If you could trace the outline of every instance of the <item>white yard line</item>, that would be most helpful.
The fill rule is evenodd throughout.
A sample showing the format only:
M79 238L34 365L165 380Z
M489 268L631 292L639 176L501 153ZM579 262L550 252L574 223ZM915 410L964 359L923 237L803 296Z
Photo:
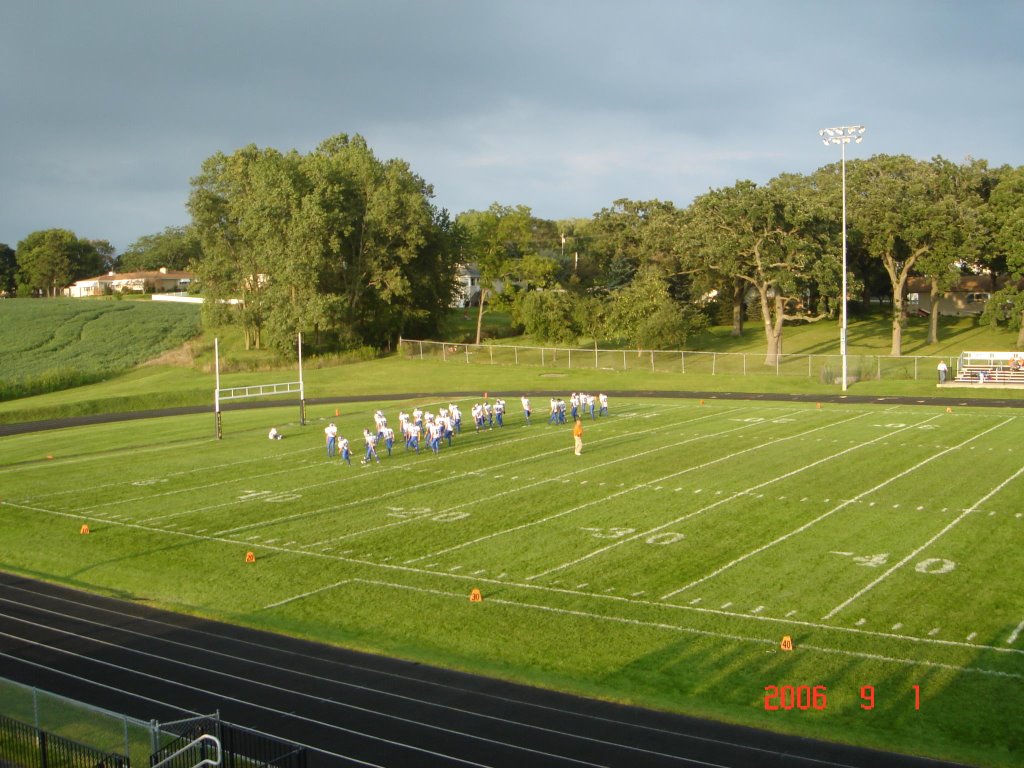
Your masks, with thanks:
M1010 635L1006 642L1008 646L1009 645L1013 645L1016 641L1020 634L1024 628L1024 620L1022 620L1013 631Z
M762 545L717 569L709 574L665 595L661 599L668 599L679 593L689 589L710 579L760 553L801 533L821 521L850 505L858 502L864 497L876 492L893 482L911 473L948 453L958 450L964 445L981 437L988 432L1003 426L1007 422L1003 422L963 442L932 455L915 465L891 477L875 486L843 502L827 512L766 544Z
M848 599L834 608L821 618L826 622L872 589L901 567L914 558L924 550L955 527L970 514L1014 480L1024 474L1024 465L1022 467L970 507L966 509L952 521L927 541L902 559ZM996 428L994 427L963 443L964 444L984 435Z
M213 438L191 438L191 439L145 447L129 448L81 456L62 457L57 449L57 462L62 465L80 464L92 461L102 461L108 463L120 455L129 455L133 456L144 453L151 453L177 449L190 444L199 444L215 442ZM51 462L40 462L25 464L17 464L0 468L0 474L7 474L33 470L48 466ZM41 449L40 454L55 453L54 449ZM59 440L59 432L48 431L44 434L53 435ZM16 439L20 435L15 435L4 438L8 440ZM39 433L28 433L32 435Z
M272 472L265 472L243 478L234 478L202 486L194 486L165 493L102 504L87 511L94 511L130 501L146 501L156 498L237 483L251 481L254 486L264 478L296 472L296 467L291 466ZM317 483L311 483L277 492L283 494L305 492L326 486L330 486L349 481L371 478L380 472L406 471L408 464L382 467L371 474L365 472L337 477ZM329 460L325 458L324 462L308 465L302 469L318 470L325 465L341 461L337 458ZM458 455L462 455L491 448L495 444L489 444L461 450ZM294 515L247 526L267 525L294 519ZM141 518L140 522L149 522L166 517L173 517L189 513L183 512L149 518ZM357 502L328 507L306 514L314 514L324 511L331 511L352 505ZM240 503L238 498L209 508L220 507ZM514 439L520 441L534 439L530 436ZM370 498L384 498L380 496L373 496L359 500L366 501Z
M264 606L262 610L266 610L282 606L295 601L326 591L331 590L340 586L350 583L353 579L346 579L332 584L302 593L268 605Z
M593 551L583 556L527 577L527 580L533 580L576 565L613 549L626 543L650 536L664 529L699 515L759 488L784 479L848 452L870 444L873 440L817 461L798 469L725 497L702 508L638 534L624 538ZM812 429L805 432L747 448L724 457L671 474L654 482L662 482L694 470L704 469L723 460L735 458L749 452L771 447L787 441L804 437L809 434L843 424L861 417L855 416L850 418ZM637 485L609 498L636 490L651 484Z
M686 626L631 618L515 601L506 598L486 597L486 602L519 608L619 624L656 629L733 641L743 643L776 647L776 640L692 628ZM801 643L800 649L841 656L874 660L909 666L923 666L960 672L967 672L1011 679L1024 679L1023 674L916 659L905 659ZM374 586L391 588L463 600L468 597L464 594L375 580L357 578L352 580Z
M461 472L441 478L416 483L415 488L405 487L388 492L354 500L341 504L332 505L315 510L303 512L248 524L216 532L215 535L224 535L246 530L287 522L304 517L336 511L371 501L376 502L394 496L420 490L434 485L452 482L458 479L506 469L514 465L533 461L546 456L555 455L571 450L571 447L561 447L538 454L529 454L521 458L486 467ZM461 451L456 455L463 456L470 452L491 449L499 445L506 446L507 442L489 444ZM664 425L643 431L645 433L669 429L673 425ZM402 466L391 468L386 471L403 471ZM523 437L509 442L532 439L532 437ZM612 436L601 440L616 440L619 436ZM372 477L372 474L362 473L358 477ZM709 415L700 417L693 421L712 417Z
M713 433L691 437L681 441L645 451L621 457L595 465L588 465L588 471L598 470L620 462L633 460L650 454L656 453L700 440L717 437L759 425L763 422L757 422ZM635 489L631 488L593 501L547 518L541 521L536 521L494 533L405 561L406 564L414 563L456 550L514 530L519 530L534 524L552 519L596 503L600 503ZM562 477L551 477L512 489L492 496L470 501L445 509L445 513L473 504L487 502L504 495L518 492L547 483L561 481Z
M169 479L182 476L225 469L255 462L278 461L283 457L285 458L311 452L311 446L300 449L258 457L212 465L205 465L195 468L168 473L159 479ZM24 501L34 503L57 496L73 494L77 496L111 487L129 486L152 479L152 475L131 480L123 479L119 481L84 487L80 486L33 496ZM131 452L132 455L148 452L143 449ZM182 444L167 446L170 448L183 448ZM211 439L200 441L204 443L217 441Z

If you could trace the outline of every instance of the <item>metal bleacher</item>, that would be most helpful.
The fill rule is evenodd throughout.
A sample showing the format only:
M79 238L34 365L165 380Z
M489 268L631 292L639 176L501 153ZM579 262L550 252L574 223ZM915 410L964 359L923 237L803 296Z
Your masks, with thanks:
M959 356L954 382L979 386L995 386L1009 388L1024 388L1024 360L1019 353L1002 351L997 352L983 351L965 352Z

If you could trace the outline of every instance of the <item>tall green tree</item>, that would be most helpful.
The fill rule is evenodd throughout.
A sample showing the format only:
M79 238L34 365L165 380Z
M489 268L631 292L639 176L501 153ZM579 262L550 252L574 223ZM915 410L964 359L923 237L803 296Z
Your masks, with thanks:
M1003 260L1009 277L1005 285L994 294L986 306L983 318L993 323L1006 322L1009 328L1018 331L1016 346L1024 349L1024 290L1020 287L1024 281L1024 166L1011 169L1003 169L988 202L988 219L992 227L992 242L994 255Z
M805 301L817 261L830 257L823 247L824 227L821 201L803 176L783 175L763 187L745 180L731 187L711 191L695 199L686 218L682 246L689 269L700 275L703 284L719 283L730 288L742 283L744 293L753 290L759 305L766 341L765 365L775 365L781 352L785 320L821 320L825 315L809 311Z
M298 163L295 156L286 157L276 150L249 145L228 156L218 152L204 162L200 174L193 179L189 207L204 255L197 272L207 300L203 306L208 318L223 314L225 302L238 301L238 318L243 328L246 348L262 348L263 332L274 304L271 283L282 264L282 250L287 244L287 231L300 193L295 184L294 166ZM282 323L274 326L280 332Z
M385 346L399 336L408 324L423 320L412 277L432 258L443 273L436 275L446 293L451 287L454 269L448 258L437 261L443 239L431 241L437 232L437 211L430 205L433 189L402 160L379 161L361 136L340 135L324 141L306 161L307 174L313 183L309 206L317 214L319 247L325 258L325 287L341 299L341 323L353 335L375 346Z
M918 269L929 281L932 312L929 317L928 344L934 344L939 342L939 314L937 310L940 298L959 283L965 263L975 262L976 248L980 247L976 233L981 222L979 212L985 201L984 197L988 176L986 163L970 160L958 165L938 156L931 163L935 183L933 216L939 221L938 232L931 247L918 260Z
M270 344L288 354L294 347L294 335L299 330L327 331L344 345L388 346L409 327L438 327L452 291L454 276L451 223L429 203L433 190L401 160L378 161L362 137L342 134L328 139L307 156L248 146L227 157L220 153L208 159L195 179L189 205L203 251L197 270L213 312L224 312L220 300L241 297L239 316L249 345L260 346L265 333Z
M849 214L852 227L856 228L869 254L881 263L889 279L892 301L891 355L897 356L902 353L902 333L906 323L906 288L908 277L922 268L924 259L935 261L928 269L938 275L942 272L940 265L950 251L952 204L943 197L937 166L905 156L878 155L868 160L855 160L847 163Z
M688 338L706 328L707 318L691 304L680 305L671 297L667 280L659 267L653 264L645 264L639 268L631 283L612 292L605 332L611 337L627 342L640 352L644 349L680 349L684 347Z
M603 209L594 216L592 224L587 228L591 257L596 261L601 277L600 282L606 290L613 290L628 284L642 264L651 263L662 265L670 261L675 253L679 227L678 212L671 202L657 200L639 201L619 199L610 207Z
M485 211L469 211L459 215L458 221L467 231L466 261L475 263L480 273L480 289L476 336L476 344L481 342L483 317L497 285L504 291L520 268L523 257L534 254L533 218L530 209L525 206L506 206L495 202Z
M17 279L19 284L33 290L38 290L48 296L58 296L63 288L71 282L78 268L83 248L77 236L72 231L61 229L50 229L30 233L26 238L19 242L16 249L19 268Z
M11 295L15 292L16 288L17 261L16 256L16 251L6 244L0 243L0 293Z
M162 232L143 236L134 241L119 257L116 266L119 271L128 272L157 270L165 266L168 270L181 271L189 269L191 264L200 260L202 251L198 236L193 227L189 226L166 227Z
M580 332L578 321L578 299L575 294L561 289L554 290L534 290L522 292L513 308L513 320L523 326L528 334L540 342L566 345L574 343Z

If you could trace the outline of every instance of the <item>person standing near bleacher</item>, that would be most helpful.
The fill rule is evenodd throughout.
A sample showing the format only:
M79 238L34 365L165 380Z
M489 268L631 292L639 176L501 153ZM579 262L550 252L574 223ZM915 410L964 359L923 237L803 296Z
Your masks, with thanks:
M947 376L948 368L946 363L944 360L940 360L937 367L938 375L938 380L939 384L945 383Z

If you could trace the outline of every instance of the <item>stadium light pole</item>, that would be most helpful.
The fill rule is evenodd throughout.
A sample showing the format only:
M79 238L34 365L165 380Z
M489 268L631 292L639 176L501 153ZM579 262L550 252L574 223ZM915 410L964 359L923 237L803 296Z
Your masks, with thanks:
M851 125L820 129L819 134L825 146L838 144L841 148L842 206L842 268L840 349L842 369L842 391L846 391L848 386L847 367L847 244L846 199L845 148L850 142L858 144L862 141L866 128L861 125Z

